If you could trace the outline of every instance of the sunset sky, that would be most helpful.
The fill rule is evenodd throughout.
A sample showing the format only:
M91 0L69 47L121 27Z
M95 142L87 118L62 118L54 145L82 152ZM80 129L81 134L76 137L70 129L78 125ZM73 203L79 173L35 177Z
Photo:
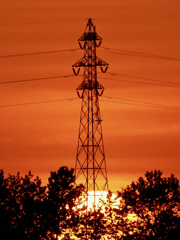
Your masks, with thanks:
M78 0L25 0L7 0L0 3L0 125L0 168L4 169L5 174L16 174L19 170L22 175L31 170L34 175L39 175L45 185L51 171L56 171L62 166L75 167L75 163L78 135L81 100L77 99L76 89L82 81L82 76L74 77L71 66L85 54L79 48L78 39L84 32L88 18L92 18L98 34L103 38L101 47L97 49L97 56L110 64L107 73L103 74L98 71L98 80L105 88L104 94L100 99L100 105L108 175L109 187L112 191L116 191L144 175L146 171L160 169L167 177L172 173L180 179L180 32L180 0L174 0L94 0L90 1ZM41 78L50 78L40 80L19 82L13 83L13 81L38 79ZM56 102L36 103L52 100L62 100ZM43 54L31 54L27 53L47 52ZM58 52L51 51L63 50Z

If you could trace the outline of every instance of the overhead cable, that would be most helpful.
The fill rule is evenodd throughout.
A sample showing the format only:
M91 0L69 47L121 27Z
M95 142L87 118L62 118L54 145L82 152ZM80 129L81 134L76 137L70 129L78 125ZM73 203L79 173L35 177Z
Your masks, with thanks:
M167 84L180 85L180 83L174 82L166 81L155 79L143 77L136 76L123 74L115 73L111 72L107 72L107 74L114 76L118 76L132 78L140 79L145 80L157 82L163 83Z
M107 80L117 81L122 82L132 83L141 84L149 85L160 86L167 87L180 88L180 86L178 86L167 84L153 83L146 82L144 81L145 82L141 81L135 81L131 80L119 79L109 78L103 77L99 77L99 78Z
M133 105L142 106L154 108L161 108L171 110L176 110L180 111L180 108L178 107L167 105L160 104L147 102L143 101L132 100L123 98L115 97L108 96L104 96L102 97L109 99L107 100L100 100L103 101L112 102L116 103L125 104ZM119 101L113 101L115 100L121 100Z
M61 76L63 75L59 75L55 76L45 77L38 78L26 79L18 80L10 81L0 82L0 84L6 84L17 83L28 82L35 81L39 81L53 79L64 78L68 78L73 76L74 78L74 75L67 75Z
M179 58L175 58L164 56L156 55L147 53L132 51L119 49L106 47L100 47L105 50L98 50L101 52L111 53L123 55L128 55L138 57L152 58L156 59L165 60L180 61L180 59Z
M79 48L76 48L72 49L66 49L56 50L44 51L38 52L22 53L18 54L2 55L0 56L0 60L1 58L5 58L20 57L35 55L48 54L50 54L64 52L71 52L79 50Z
M99 76L98 78L108 80L123 82L127 82L139 84L153 85L157 86L170 87L180 88L180 84L179 83L163 81L147 78L143 78L129 75L121 74L111 73L107 73L113 76L119 76L131 78L135 78L139 79L152 81L157 82L161 82L159 83L153 83L142 81L127 80L123 79L116 79L112 78L104 77ZM45 77L37 78L23 79L11 81L6 81L0 82L0 85L5 84L10 84L19 83L35 81L40 81L53 79L66 78L74 77L75 76L70 74L68 75L61 75ZM81 76L83 75L78 75ZM164 83L166 84L163 84Z
M106 102L122 104L131 105L142 106L154 108L161 108L169 110L180 110L180 108L173 106L165 105L154 103L147 102L143 101L139 101L122 98L113 97L109 96L102 96L108 100L100 100ZM16 107L21 106L32 105L41 104L52 103L64 101L71 101L79 99L80 98L65 98L67 99L62 99L48 100L42 101L30 102L20 103L14 104L0 105L0 108Z
M71 101L79 99L77 98L69 98L65 99L61 99L49 100L42 101L30 102L20 103L14 104L0 105L0 108L15 107L20 106L33 105L40 104L51 103L63 101Z

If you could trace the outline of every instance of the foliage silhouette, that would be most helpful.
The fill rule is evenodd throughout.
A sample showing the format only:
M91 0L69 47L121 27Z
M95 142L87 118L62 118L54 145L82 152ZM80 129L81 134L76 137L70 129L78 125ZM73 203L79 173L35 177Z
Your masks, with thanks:
M101 207L95 210L93 208L88 210L89 211L84 211L80 213L80 220L75 232L74 233L77 238L78 236L78 239L87 239L96 240L100 240L106 233L105 221L103 212L101 211Z
M162 177L162 171L156 171L146 172L145 179L140 177L136 183L132 182L130 186L127 186L123 191L119 192L119 197L121 197L125 203L129 213L135 219L131 223L126 236L121 239L170 239L180 239L180 232L179 228L180 222L180 199L179 182L177 178L172 175L168 178Z
M48 207L48 218L49 228L48 228L51 238L56 238L64 233L68 230L74 229L79 222L79 210L77 206L80 204L78 199L82 194L84 190L83 185L76 185L75 182L74 169L68 170L68 167L62 167L56 172L51 172L51 175L49 179L47 195L48 203L47 201ZM67 233L65 236L67 237Z
M4 175L2 170L1 172L1 188L5 188L1 192L1 216L0 214L1 221L0 229L2 239L24 239L22 240L31 239L42 239L46 235L44 225L42 220L43 218L41 210L43 200L45 196L45 189L47 188L41 186L41 181L38 177L33 180L33 176L30 171L25 177L21 177L19 173L16 175L10 175L5 180Z
M73 169L70 170L66 167L62 167L56 172L51 172L51 175L49 179L49 183L47 187L41 187L41 181L38 177L34 179L32 173L30 172L22 178L18 172L17 175L10 175L5 179L3 171L0 171L0 235L2 240L6 239L21 240L31 239L29 240L57 239L59 235L67 231L67 229L73 228L78 222L79 216L78 212L75 208L79 203L78 198L84 189L83 185L76 186L74 180L74 173ZM65 234L65 239L67 239L67 234Z
M179 182L177 178L172 175L168 178L162 177L162 171L156 171L146 172L145 178L140 177L137 182L133 182L128 186L120 191L115 198L110 190L105 201L101 199L101 204L98 208L89 210L85 207L84 186L75 184L74 170L66 167L62 167L56 172L51 172L47 186L42 186L41 181L37 176L35 179L31 172L23 177L19 174L6 177L1 169L0 174L0 235L2 240L8 239L19 240L56 240L59 236L64 240L72 239L72 235L82 239L102 240L106 236L107 239L125 240L140 239L146 240L155 239L164 239L173 240L180 239L180 199Z
M109 191L106 199L102 201L103 205L104 212L104 216L106 232L105 236L110 237L107 239L122 239L123 236L127 236L127 234L129 227L128 222L129 224L128 216L129 212L126 205L125 206L125 201L119 196L113 196L112 192L110 191Z

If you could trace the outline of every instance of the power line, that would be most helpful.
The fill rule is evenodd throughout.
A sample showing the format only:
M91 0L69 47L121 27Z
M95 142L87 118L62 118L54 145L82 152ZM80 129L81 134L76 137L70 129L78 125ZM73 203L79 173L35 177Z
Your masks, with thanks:
M101 52L111 53L123 55L127 55L131 56L140 57L152 58L156 59L165 60L180 61L180 59L179 58L175 58L164 56L156 55L147 53L132 51L125 50L113 48L104 47L100 47L104 49L105 50L98 50Z
M61 99L51 100L44 101L30 102L15 104L1 105L0 104L0 108L14 107L19 106L33 105L40 104L51 103L63 101L71 101L79 99L77 98L69 98L65 99Z
M169 82L157 80L147 78L143 78L134 76L126 75L123 74L109 73L111 75L116 76L123 76L132 78L136 78L144 80L157 81L164 83L168 83L166 84L150 83L148 82L136 81L120 79L108 78L102 77L98 77L101 79L110 80L114 81L127 82L139 84L153 85L157 86L170 87L180 88L180 84L176 83ZM27 79L18 80L10 81L0 82L0 85L5 84L10 84L19 83L35 81L40 81L54 79L65 78L74 77L74 75L56 75L58 76L53 76L37 78Z
M117 103L131 105L142 106L154 108L161 108L171 110L176 110L180 111L180 108L173 106L159 104L147 102L142 101L138 101L122 98L113 97L107 96L102 96L108 99L110 100L100 100L103 101L115 103ZM119 101L113 101L113 99L117 100L121 100ZM121 101L128 101L126 102L119 102Z
M99 77L99 78L107 80L117 81L122 82L134 83L139 84L151 85L158 86L169 87L180 88L180 86L176 86L168 84L164 84L154 83L143 82L142 80L142 82L138 81L127 80L117 79L111 78Z
M115 54L124 55L136 57L150 58L164 60L178 61L179 63L180 59L176 58L167 57L163 56L165 57L161 56L163 57L158 56L148 55L141 53L143 54L136 54L132 52L132 53L125 52L121 52L109 51L99 50L100 52L111 53Z
M66 19L52 20L36 21L26 22L8 23L1 23L0 26L22 25L33 24L43 24L56 23L76 21L84 21L88 19L82 18L75 18L73 19ZM98 18L94 19L97 21L110 22L119 22L121 24L131 24L142 25L146 25L158 27L165 27L176 28L180 28L180 26L178 25L172 25L164 24L152 23L138 22L132 21L134 22L128 21L124 21L117 19L107 19Z
M103 47L101 47L105 50L98 50L101 52L111 53L124 55L128 55L138 57L143 57L159 59L165 60L180 61L180 59L176 58L171 58L171 57L155 55L147 53L138 52L125 50L113 48ZM38 52L24 53L16 54L4 55L0 56L0 58L8 58L17 57L30 56L35 55L48 54L64 52L71 52L80 50L79 48L76 48L72 49L68 49L54 50Z
M158 27L165 27L176 28L180 28L180 26L178 25L171 25L165 24L151 23L139 22L131 21L133 22L129 21L122 21L122 19L110 19L112 20L108 19L95 19L99 21L111 22L115 22L117 23L118 21L118 24L131 24L142 25L146 25Z
M166 56L162 56L153 54L140 52L134 51L125 50L121 49L114 48L104 47L100 47L108 51L113 51L119 52L119 54L125 53L127 54L131 54L139 56L148 57L162 59L173 60L180 61L180 59L168 57ZM114 53L116 52L112 52Z
M104 102L114 103L128 105L143 106L141 107L145 106L144 107L156 108L160 108L170 110L176 110L180 111L180 108L175 108L177 109L173 108L169 108L157 106L141 104L135 103L131 103L116 101L104 100L100 100Z
M162 81L149 78L145 78L134 76L122 74L112 73L107 73L113 76L121 76L131 78L135 78L145 80L155 81L165 83L165 84L154 83L134 81L121 79L107 78L103 77L99 77L99 78L109 80L124 82L128 82L132 83L153 85L157 86L170 87L180 88L180 84L173 82ZM5 84L21 83L25 82L38 81L48 80L52 79L65 78L74 77L74 75L56 75L58 76L53 76L37 78L27 79L18 80L10 81L0 82L0 85Z
M68 75L60 76L62 75L59 75L55 76L46 77L38 78L26 79L11 81L0 82L0 84L4 84L19 83L26 82L35 81L39 81L52 79L65 78L74 77L74 75Z
M166 105L161 104L153 103L142 101L132 100L124 98L115 97L109 96L102 96L109 99L113 99L127 101L136 103L149 104L147 105L157 106L164 107L173 108L177 109L177 107ZM180 111L180 108L178 108L179 109Z
M9 23L0 23L0 26L7 26L20 25L35 24L41 24L54 23L69 22L74 21L72 22L77 21L85 20L87 19L83 19L79 18L81 19L70 19L66 20L68 19L54 20L49 20L49 21L47 20L43 21L39 21L25 22Z
M115 103L130 105L142 106L154 108L161 108L171 110L180 110L180 108L172 106L159 104L155 103L146 102L144 101L139 101L122 98L113 97L109 96L104 96L102 97L106 98L110 100L102 100L100 101ZM29 102L15 104L1 105L0 104L0 108L4 108L13 107L22 106L31 105L42 104L58 102L63 101L71 101L79 99L80 98L65 98L67 99L63 99L47 100L43 101ZM113 101L115 100L121 100L119 101ZM121 101L127 101L125 102L119 102Z
M147 53L138 52L125 50L112 48L102 47L106 51L102 50L98 50L101 52L111 53L124 55L128 55L138 57L154 58L157 59L165 60L180 61L180 59L176 58L174 58L163 56L155 55ZM26 53L16 54L4 55L0 56L0 59L7 58L17 57L30 56L36 55L49 54L64 52L69 52L78 51L79 49L80 48L76 48L72 49L66 49L56 50L46 51L38 52Z
M151 81L164 83L169 84L180 85L180 83L174 82L172 82L160 80L149 78L136 76L123 74L108 72L106 73L113 76L119 76L131 78L135 78L144 80L148 80Z
M0 58L8 58L17 57L30 56L34 55L49 54L55 53L66 52L71 52L79 50L79 48L76 48L72 49L66 49L56 50L46 51L38 52L24 53L18 54L4 55L0 56Z

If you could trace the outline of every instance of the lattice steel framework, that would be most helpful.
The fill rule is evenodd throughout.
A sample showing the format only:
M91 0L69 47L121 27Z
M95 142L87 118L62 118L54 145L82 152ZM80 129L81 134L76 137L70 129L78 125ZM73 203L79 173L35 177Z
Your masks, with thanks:
M94 196L93 205L95 206L98 195L102 195L104 191L107 191L108 189L107 171L106 166L104 149L101 120L99 102L98 97L103 94L104 88L97 80L97 67L100 67L102 72L105 73L108 67L108 64L96 56L96 48L100 46L102 39L96 32L95 26L93 24L91 19L89 19L84 33L78 40L80 48L84 50L84 57L82 58L73 65L73 71L75 75L78 75L81 67L84 67L83 81L76 90L77 90L78 97L82 99L78 143L76 161L75 169L76 181L83 183L86 186L87 196L92 195Z

